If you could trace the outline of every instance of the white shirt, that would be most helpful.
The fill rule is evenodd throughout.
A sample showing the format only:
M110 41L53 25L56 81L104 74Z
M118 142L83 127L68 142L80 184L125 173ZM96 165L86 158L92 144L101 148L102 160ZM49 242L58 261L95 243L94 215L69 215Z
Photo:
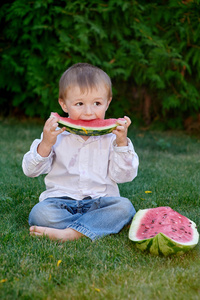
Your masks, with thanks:
M48 157L42 157L37 152L37 148L42 139L36 139L32 144L29 152L24 155L22 166L25 175L32 177L36 177L42 174L47 174L45 178L46 190L40 196L40 201L50 197L62 197L67 196L79 200L89 196L93 198L115 196L119 196L119 191L117 183L121 183L131 181L136 177L139 163L138 157L130 140L128 138L128 146L118 148L115 144L115 135L111 133L103 136L91 136L85 141L81 136L65 132L58 135L56 144L52 148L51 152Z

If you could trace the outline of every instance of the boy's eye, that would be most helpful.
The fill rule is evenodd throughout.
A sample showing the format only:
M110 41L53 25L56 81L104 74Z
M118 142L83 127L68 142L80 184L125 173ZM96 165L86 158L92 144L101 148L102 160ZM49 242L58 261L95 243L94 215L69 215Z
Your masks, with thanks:
M82 102L78 102L77 104L76 102L76 106L82 106L84 104Z
M93 104L96 106L102 105L101 104L101 102L98 101Z

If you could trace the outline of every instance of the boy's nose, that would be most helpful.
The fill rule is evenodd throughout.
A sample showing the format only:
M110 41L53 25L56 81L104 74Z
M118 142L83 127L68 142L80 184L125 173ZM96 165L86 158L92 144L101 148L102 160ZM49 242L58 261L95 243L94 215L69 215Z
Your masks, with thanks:
M91 115L92 113L92 108L90 106L86 106L85 109L85 114L87 115Z

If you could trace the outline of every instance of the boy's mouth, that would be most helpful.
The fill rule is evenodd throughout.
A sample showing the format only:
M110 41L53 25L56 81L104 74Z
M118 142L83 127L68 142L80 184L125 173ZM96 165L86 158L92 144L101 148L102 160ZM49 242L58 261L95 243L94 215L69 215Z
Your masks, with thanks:
M92 118L94 119L80 119L80 121L90 121L97 120L97 118Z

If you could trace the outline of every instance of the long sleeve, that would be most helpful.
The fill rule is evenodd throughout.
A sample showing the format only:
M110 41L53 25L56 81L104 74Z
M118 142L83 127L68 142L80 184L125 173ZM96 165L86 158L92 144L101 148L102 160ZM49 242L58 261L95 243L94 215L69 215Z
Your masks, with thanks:
M22 164L22 168L25 175L29 177L36 177L42 174L44 174L48 173L51 169L52 162L53 158L53 154L52 150L50 154L48 157L44 157L40 156L37 152L37 148L39 144L41 141L40 139L36 139L32 144L29 152L26 153L23 158Z
M136 153L132 144L130 140L128 138L128 146L122 147L118 147L114 142L113 145L113 151L112 151L110 156L109 173L110 178L116 182L117 183L122 183L132 181L137 175L137 174L139 163L138 155Z

